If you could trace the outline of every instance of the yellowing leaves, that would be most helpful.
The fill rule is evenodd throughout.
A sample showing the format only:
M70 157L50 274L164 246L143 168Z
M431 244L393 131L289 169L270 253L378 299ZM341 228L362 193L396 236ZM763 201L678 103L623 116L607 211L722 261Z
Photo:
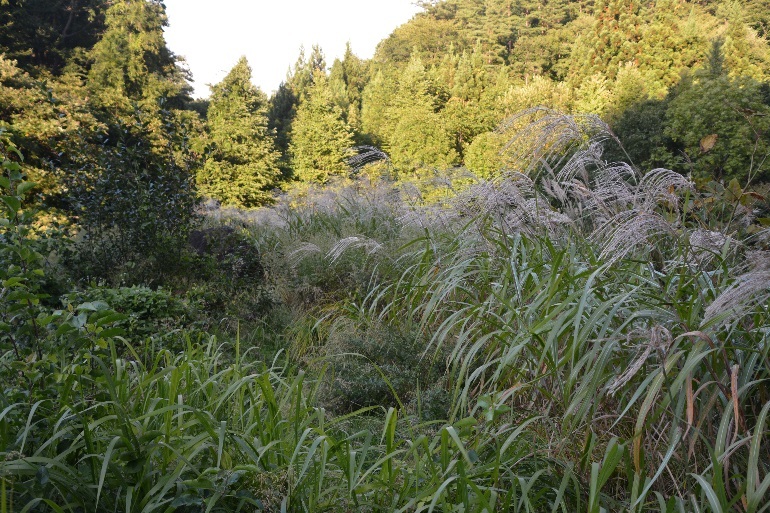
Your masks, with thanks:
M716 144L718 138L718 134L710 134L700 139L700 149L702 153L706 153L712 150Z

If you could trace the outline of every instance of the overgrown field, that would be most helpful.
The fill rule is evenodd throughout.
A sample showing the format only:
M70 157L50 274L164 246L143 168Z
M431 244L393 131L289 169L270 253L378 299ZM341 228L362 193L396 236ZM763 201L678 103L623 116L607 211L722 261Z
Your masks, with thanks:
M44 236L31 228L32 212L23 210L27 187L9 153L5 161L1 312L0 511L178 511L205 511L688 512L770 512L770 230L770 206L760 190L744 191L737 182L696 186L684 176L664 169L640 171L626 164L605 162L601 152L617 142L597 117L569 117L538 111L508 144L509 169L490 182L457 173L441 186L364 178L336 187L288 195L273 207L250 212L217 210L204 217L208 261L191 251L190 263L161 289L81 285L58 298L51 295L57 267Z

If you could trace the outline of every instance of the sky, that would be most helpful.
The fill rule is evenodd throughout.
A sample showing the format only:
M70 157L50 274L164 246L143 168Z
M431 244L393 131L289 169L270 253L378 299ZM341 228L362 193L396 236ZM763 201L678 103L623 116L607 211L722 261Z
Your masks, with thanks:
M206 97L210 94L207 85L220 82L242 55L246 56L253 70L252 81L268 94L276 90L299 55L300 46L304 46L307 56L315 43L321 46L329 66L344 55L345 45L349 40L354 53L361 58L372 58L377 43L386 37L398 26L404 23L421 10L410 0L164 0L169 21L165 34L168 46L174 53L185 58L194 78L195 97Z

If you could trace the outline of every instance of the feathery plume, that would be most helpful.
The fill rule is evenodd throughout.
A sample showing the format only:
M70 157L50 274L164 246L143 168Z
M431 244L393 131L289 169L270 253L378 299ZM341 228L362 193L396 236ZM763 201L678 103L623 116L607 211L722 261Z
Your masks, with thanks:
M648 244L651 238L662 235L674 235L673 227L657 213L633 209L616 215L608 221L591 235L591 239L602 246L600 258L610 263L620 260L642 245Z
M315 253L322 253L321 249L315 244L308 242L304 242L299 244L296 248L289 252L288 257L289 262L292 267L296 267L307 255Z
M705 310L703 324L709 324L718 319L720 326L745 315L749 312L752 305L763 303L770 299L770 269L760 268L737 277L736 281L714 300Z
M342 254L349 249L361 248L365 248L367 254L371 255L380 249L382 245L376 241L363 236L350 236L340 240L327 252L326 256L330 261L332 263L339 259Z

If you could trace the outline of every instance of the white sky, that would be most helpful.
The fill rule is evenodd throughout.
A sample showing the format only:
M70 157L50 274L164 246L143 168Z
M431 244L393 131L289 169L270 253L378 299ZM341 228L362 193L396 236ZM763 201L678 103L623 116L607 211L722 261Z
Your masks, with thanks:
M346 42L350 41L354 53L362 58L371 58L377 43L386 37L398 26L406 22L421 9L412 4L412 0L165 0L169 24L165 33L168 46L176 54L185 57L194 77L195 97L206 97L210 94L207 85L218 83L234 65L242 54L246 56L253 70L253 82L269 95L285 79L287 71L297 60L300 46L304 45L307 57L313 44L319 44L323 50L328 66L332 64L335 58L343 56Z

